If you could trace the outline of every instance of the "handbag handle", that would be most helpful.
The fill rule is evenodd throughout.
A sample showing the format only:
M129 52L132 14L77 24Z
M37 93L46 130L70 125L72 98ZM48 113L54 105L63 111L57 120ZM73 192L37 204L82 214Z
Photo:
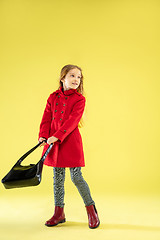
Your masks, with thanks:
M47 156L53 145L53 143L51 143L46 151L41 158L40 161L44 162L44 161Z
M40 142L35 146L27 152L19 159L15 165L19 164L31 153L38 147L42 144L42 142L47 142L47 138L46 140L42 140L44 141ZM51 143L47 150L44 154L41 159L43 158L43 162L44 161L46 157L53 145L53 143Z

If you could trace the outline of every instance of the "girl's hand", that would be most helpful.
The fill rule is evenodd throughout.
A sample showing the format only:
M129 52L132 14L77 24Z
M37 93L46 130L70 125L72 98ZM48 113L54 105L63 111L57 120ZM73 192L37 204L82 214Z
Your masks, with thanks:
M39 142L43 142L41 141L46 140L46 138L40 137L39 140ZM48 143L44 142L39 146L42 147L40 146L44 146Z
M50 144L55 142L59 139L53 136L51 137L49 137L47 141L47 144L51 145ZM53 143L53 145L54 145L54 144Z

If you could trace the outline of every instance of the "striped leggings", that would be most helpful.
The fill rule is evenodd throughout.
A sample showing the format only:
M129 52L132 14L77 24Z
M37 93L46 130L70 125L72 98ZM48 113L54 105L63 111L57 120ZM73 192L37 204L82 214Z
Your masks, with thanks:
M81 167L73 167L75 168L70 168L70 171L71 179L77 188L84 202L85 206L94 205L95 203L92 199L88 184L87 184L82 175L81 171ZM65 172L65 168L61 168L55 167L53 168L54 174L54 196L55 206L65 207L64 206L64 195L65 191L64 190Z

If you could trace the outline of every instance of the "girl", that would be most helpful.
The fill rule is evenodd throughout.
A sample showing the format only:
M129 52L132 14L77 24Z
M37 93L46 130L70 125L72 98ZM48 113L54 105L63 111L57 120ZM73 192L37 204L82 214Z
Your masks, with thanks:
M53 217L44 223L47 226L53 226L66 221L64 211L64 192L65 170L66 166L70 168L71 179L77 188L84 202L87 212L90 228L97 228L100 223L94 201L93 200L88 185L84 179L81 172L81 167L85 167L83 147L81 135L78 129L82 115L84 111L85 103L86 99L83 95L83 80L82 69L75 65L65 65L61 70L59 82L59 89L49 95L40 126L38 141L41 142L47 138L47 143L43 142L40 146L44 146L42 156L48 147L47 144L54 143L43 164L53 167L54 175L54 191L55 211Z

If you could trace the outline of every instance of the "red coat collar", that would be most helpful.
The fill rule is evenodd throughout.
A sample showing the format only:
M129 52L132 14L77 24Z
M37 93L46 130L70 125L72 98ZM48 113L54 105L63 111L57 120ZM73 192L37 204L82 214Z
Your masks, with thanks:
M55 92L60 93L64 95L70 95L77 92L78 94L77 89L71 89L63 91L63 87L62 86Z

